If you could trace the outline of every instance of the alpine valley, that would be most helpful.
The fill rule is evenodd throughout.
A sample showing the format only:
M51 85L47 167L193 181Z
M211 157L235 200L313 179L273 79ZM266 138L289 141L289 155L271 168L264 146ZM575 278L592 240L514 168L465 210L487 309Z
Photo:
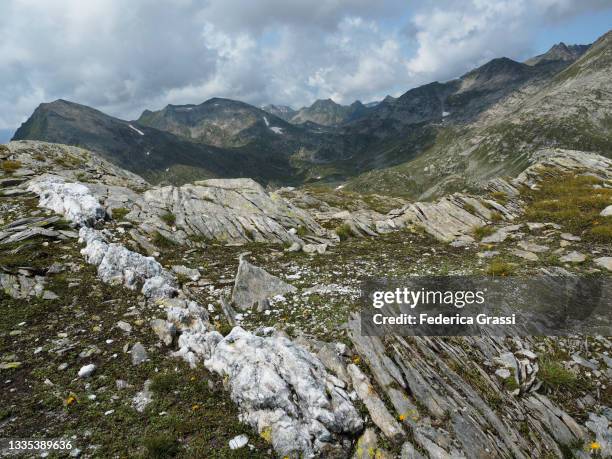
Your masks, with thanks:
M298 109L282 105L257 106L217 97L196 105L169 105L158 111L145 110L137 120L123 120L68 100L42 103L0 152L0 438L70 439L72 457L299 458L587 458L612 456L612 334L610 320L610 275L612 267L612 31L588 46L557 44L546 53L521 62L499 57L453 80L428 84L380 101L340 105L329 99ZM586 322L588 329L554 336L533 336L509 327L508 333L472 336L370 336L362 331L361 296L366 280L416 278L475 276L492 281L550 279L544 286L557 293L585 278L601 287L587 292L589 301L555 305L554 313ZM1 444L0 456L14 454Z

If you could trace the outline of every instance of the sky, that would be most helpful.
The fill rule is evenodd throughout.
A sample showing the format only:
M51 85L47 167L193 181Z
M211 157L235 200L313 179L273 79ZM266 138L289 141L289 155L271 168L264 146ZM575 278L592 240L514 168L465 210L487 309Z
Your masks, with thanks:
M458 76L496 57L506 56L520 61L545 51L556 42L588 44L610 29L612 22L612 1L606 0L377 0L202 0L3 0L0 4L0 142L4 140L42 103L62 98L98 108L108 114L125 119L136 119L144 109L159 109L168 104L200 103L212 97L227 97L258 105L270 103L288 105L297 108L328 97L339 103L376 101L388 94L396 96L413 87L433 81L444 81Z

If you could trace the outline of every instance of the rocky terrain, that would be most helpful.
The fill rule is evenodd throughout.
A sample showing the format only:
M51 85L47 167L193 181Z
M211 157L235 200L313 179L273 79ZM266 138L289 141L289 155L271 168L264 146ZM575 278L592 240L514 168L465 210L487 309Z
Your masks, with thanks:
M526 166L513 177L492 179L475 192L459 192L426 202L319 187L266 189L251 179L209 179L176 186L154 185L82 148L35 141L16 141L0 147L0 337L3 404L0 413L0 437L71 438L76 448L70 454L83 457L399 457L404 458L607 457L611 454L612 342L609 335L550 337L367 337L360 334L358 299L363 279L379 276L486 274L492 276L531 276L544 272L609 276L612 269L612 161L596 153L555 148L536 149L526 156Z

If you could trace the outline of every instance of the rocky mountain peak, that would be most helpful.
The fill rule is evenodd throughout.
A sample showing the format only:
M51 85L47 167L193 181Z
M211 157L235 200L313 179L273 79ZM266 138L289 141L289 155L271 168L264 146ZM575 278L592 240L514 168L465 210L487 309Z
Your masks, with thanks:
M590 45L567 45L563 42L554 45L545 53L531 58L525 61L525 64L530 65L537 65L537 64L549 61L559 61L574 62L589 49Z

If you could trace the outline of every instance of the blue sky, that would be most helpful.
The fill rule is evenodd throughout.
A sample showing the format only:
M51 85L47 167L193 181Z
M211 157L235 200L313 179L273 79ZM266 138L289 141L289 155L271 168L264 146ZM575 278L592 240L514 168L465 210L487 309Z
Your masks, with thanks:
M562 41L568 44L588 44L593 42L599 37L608 31L612 29L612 2L610 2L611 8L583 13L569 19L558 24L554 24L544 28L538 33L535 50L538 54L546 51L551 45Z
M62 98L89 105L120 118L135 119L145 108L158 109L168 104L199 103L211 97L228 97L259 105L267 103L284 104L298 108L320 98L331 98L340 103L378 100L388 94L396 96L411 88L428 82L452 79L496 57L504 56L519 60L541 53L557 42L588 44L610 29L612 22L612 2L608 0L399 0L256 0L160 0L153 2L146 0L53 0L3 0L0 5L0 141L4 141L40 104Z

